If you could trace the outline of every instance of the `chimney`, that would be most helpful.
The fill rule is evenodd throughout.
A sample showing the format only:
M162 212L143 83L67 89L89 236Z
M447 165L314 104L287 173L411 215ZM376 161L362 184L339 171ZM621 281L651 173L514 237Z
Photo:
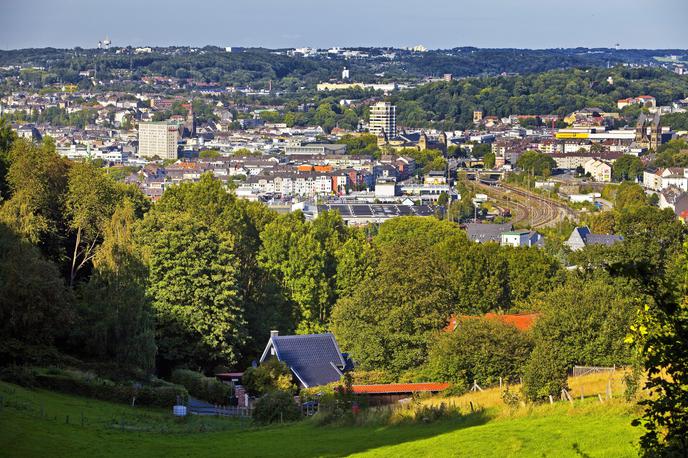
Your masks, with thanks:
M270 338L275 337L279 335L279 331L277 330L271 330L270 333Z

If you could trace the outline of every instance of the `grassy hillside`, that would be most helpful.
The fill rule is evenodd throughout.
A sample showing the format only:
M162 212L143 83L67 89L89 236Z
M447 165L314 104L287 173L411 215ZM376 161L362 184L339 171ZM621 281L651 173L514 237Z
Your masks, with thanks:
M277 457L302 456L308 457L361 455L370 456L590 456L607 457L636 456L636 444L641 431L629 425L635 415L634 407L618 399L602 403L593 398L574 402L509 410L497 403L496 389L451 400L460 405L474 395L474 404L485 408L482 412L427 424L385 426L319 427L309 422L255 429L245 421L194 417L178 423L164 410L135 408L43 391L32 391L0 382L0 393L4 404L0 413L0 455L15 456L119 456L209 456L216 455Z

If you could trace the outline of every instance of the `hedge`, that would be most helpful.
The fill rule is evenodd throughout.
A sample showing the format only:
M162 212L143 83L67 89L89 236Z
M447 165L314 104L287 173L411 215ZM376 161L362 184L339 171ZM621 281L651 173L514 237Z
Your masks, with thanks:
M183 369L176 369L171 376L171 381L186 388L189 394L197 398L213 404L227 405L229 402L229 398L232 394L232 388L228 385L214 378L205 376L199 372Z
M4 369L0 374L0 378L9 382L32 388L39 388L107 401L130 404L135 398L135 405L169 408L177 403L178 396L184 403L188 398L188 392L184 387L160 381L156 386L149 385L139 386L132 383L116 383L110 380L97 377L91 374L78 371L55 369L42 369L22 367Z

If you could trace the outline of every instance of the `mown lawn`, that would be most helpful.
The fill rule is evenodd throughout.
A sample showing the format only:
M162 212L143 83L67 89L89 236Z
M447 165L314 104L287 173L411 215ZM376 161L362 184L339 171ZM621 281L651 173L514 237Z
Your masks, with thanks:
M634 414L629 406L620 401L598 404L591 400L572 407L566 402L534 409L528 415L516 414L512 417L500 415L498 419L477 415L425 424L378 427L318 427L309 422L264 428L254 428L243 421L193 417L189 422L177 423L166 411L142 409L42 391L31 391L0 382L0 393L6 405L0 412L0 456L23 457L138 456L191 456L330 457L356 455L364 456L442 456L496 457L517 456L557 457L568 456L612 457L637 456L636 444L641 431L629 425ZM81 427L81 412L86 420Z

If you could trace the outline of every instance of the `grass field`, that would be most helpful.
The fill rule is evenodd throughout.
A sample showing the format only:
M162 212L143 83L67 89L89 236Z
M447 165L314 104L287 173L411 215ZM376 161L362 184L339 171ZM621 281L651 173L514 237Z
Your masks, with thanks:
M175 421L167 411L137 408L48 392L28 390L0 382L0 392L4 406L0 412L0 456L22 457L55 456L73 457L84 456L258 456L262 457L413 456L434 456L504 457L509 456L564 457L569 456L612 457L637 456L636 446L641 430L630 426L630 422L637 414L635 407L618 398L602 403L593 398L533 407L511 410L498 403L495 389L463 396L450 401L459 404L470 401L485 408L481 412L425 424L403 424L391 426L318 427L309 421L257 429L245 421L207 417L194 417L182 422ZM591 395L595 383L592 378L588 383Z

